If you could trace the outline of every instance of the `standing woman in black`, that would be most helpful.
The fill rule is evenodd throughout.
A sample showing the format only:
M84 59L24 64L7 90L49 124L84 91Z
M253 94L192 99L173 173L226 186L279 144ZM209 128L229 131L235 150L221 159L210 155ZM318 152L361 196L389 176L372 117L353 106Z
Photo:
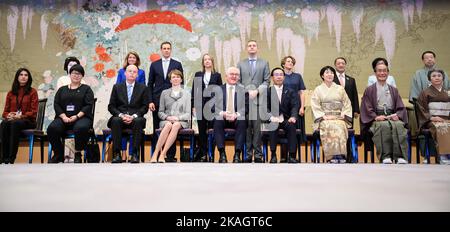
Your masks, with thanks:
M92 121L93 117L92 113L92 109L94 101L94 95L92 89L87 85L81 83L81 79L83 78L85 73L83 67L77 64L72 67L69 72L71 82L70 84L59 88L55 96L54 104L55 118L52 123L48 126L47 131L49 142L51 143L54 154L49 163L58 163L64 161L64 151L63 140L67 130L73 130L75 135L75 163L81 163L81 151L85 149L89 136L89 130L92 126Z
M192 95L191 93L192 100L191 105L194 110L194 114L196 115L199 133L199 139L197 142L200 151L195 158L195 161L206 162L207 152L207 130L212 128L213 124L212 119L208 120L207 116L203 110L206 103L211 99L211 95L210 93L214 91L213 88L214 86L219 87L222 85L222 81L221 74L216 71L214 65L214 61L213 57L208 54L204 54L202 60L202 71L196 72L195 75L192 88ZM206 88L208 93L204 95Z
M2 153L3 157L1 157L0 162L7 164L9 163L14 164L18 150L20 134L22 130L35 128L36 124L36 119L38 108L38 95L36 89L32 88L32 77L30 71L24 67L17 70L11 89L7 94L4 110L2 115L3 119L1 123L0 133L2 144Z

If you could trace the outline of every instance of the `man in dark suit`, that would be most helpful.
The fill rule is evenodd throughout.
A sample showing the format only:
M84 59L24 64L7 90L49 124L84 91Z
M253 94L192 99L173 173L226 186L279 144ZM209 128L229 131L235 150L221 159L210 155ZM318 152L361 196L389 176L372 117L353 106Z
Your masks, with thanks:
M142 141L142 131L145 126L146 121L144 117L148 110L148 104L147 88L144 84L135 82L138 74L138 68L134 65L128 65L125 72L126 80L124 83L116 84L113 87L108 108L108 110L112 115L108 122L108 127L112 128L113 148L113 156L112 163L121 163L122 161L121 153L122 129L129 128L133 129L133 143L131 159L131 163L139 163L139 149Z
M345 74L347 61L344 57L339 57L335 59L335 66L337 74L334 78L334 82L339 85L343 86L351 102L353 114L352 126L355 119L358 119L360 113L359 104L359 98L357 90L356 83L355 79ZM352 154L351 148L350 139L348 139L347 144L347 154ZM347 163L351 163L353 158L351 155L347 155Z
M271 158L270 163L277 163L276 151L279 135L279 129L283 129L285 132L288 140L289 154L287 161L289 163L297 163L296 156L296 148L297 144L296 135L296 127L297 117L299 110L298 94L291 89L283 86L285 74L282 68L277 67L272 70L271 74L274 85L269 89L267 97L268 110L268 114L266 118L269 118L270 123L267 128L270 132L270 142Z
M215 97L214 105L212 109L215 115L214 128L214 135L217 147L218 147L220 157L219 160L220 163L226 163L227 159L225 151L225 128L232 128L236 129L235 138L235 152L233 162L237 163L241 162L240 157L244 147L246 132L246 123L245 119L247 95L243 86L237 83L239 80L239 70L235 67L229 67L226 73L226 84L221 86L221 90Z
M148 96L149 108L152 112L153 120L153 129L155 130L159 128L159 124L160 120L158 116L158 113L160 101L160 96L163 90L171 88L171 84L169 79L167 76L172 70L177 69L183 73L183 69L181 63L171 58L171 52L172 50L171 43L166 41L161 44L160 48L161 50L162 58L154 62L152 62L149 70L148 87ZM170 162L174 160L176 147L175 143L168 152L166 161ZM153 136L153 140L152 143L156 144L157 142L156 136Z

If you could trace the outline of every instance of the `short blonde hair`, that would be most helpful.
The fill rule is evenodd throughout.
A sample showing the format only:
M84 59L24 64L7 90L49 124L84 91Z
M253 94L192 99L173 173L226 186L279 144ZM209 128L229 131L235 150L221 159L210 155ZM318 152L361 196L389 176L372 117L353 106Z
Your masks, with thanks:
M176 75L179 76L183 81L183 73L180 71L176 69L173 70L169 73L167 78L170 80L172 75Z

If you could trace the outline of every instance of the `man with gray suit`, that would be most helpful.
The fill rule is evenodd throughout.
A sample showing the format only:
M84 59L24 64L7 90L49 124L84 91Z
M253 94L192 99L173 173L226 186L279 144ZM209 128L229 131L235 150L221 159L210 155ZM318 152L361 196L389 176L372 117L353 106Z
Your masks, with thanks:
M262 136L261 135L261 122L260 113L258 113L258 96L262 96L264 92L266 92L269 85L270 70L268 62L262 59L257 57L258 48L256 40L248 40L247 46L248 58L241 61L237 65L240 71L241 76L240 81L245 87L248 93L249 99L249 107L247 129L246 135L247 157L246 162L252 162L253 156L253 149L254 151L254 162L257 163L263 162L262 156L261 145Z

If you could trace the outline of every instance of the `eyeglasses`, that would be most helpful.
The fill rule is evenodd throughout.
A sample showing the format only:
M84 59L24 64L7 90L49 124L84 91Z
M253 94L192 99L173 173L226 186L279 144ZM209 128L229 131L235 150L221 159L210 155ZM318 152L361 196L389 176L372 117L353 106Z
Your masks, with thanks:
M281 77L285 75L282 73L274 73L273 76L277 76Z
M79 76L83 75L82 74L78 72L77 72L73 71L75 72L70 73L70 75Z
M232 76L239 76L239 73L230 73L227 75Z

